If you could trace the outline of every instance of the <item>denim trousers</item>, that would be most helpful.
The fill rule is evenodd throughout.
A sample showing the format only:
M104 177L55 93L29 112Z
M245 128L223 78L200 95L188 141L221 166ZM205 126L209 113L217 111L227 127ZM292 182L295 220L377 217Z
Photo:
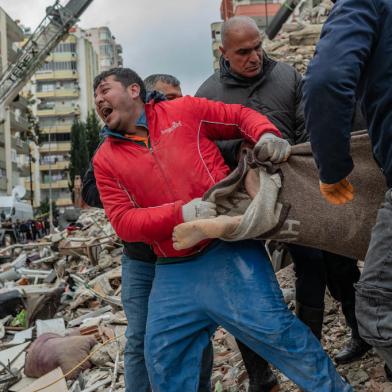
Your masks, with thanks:
M145 356L153 392L197 392L199 383L198 376L200 370L202 353L219 324L251 349L271 363L292 380L304 391L313 392L331 392L352 391L351 387L340 377L331 361L310 329L294 316L285 303L282 294L266 252L257 241L241 241L232 243L216 241L209 249L186 261L174 264L158 264L149 301L145 347Z
M148 302L155 273L155 264L132 259L123 254L122 259L122 302L127 319L128 325L126 332L126 344L124 357L125 379L126 392L150 392L151 390L144 357L144 341L146 326ZM212 368L213 354L211 342L203 353L203 363L202 370L200 374L200 383L199 392L210 392L210 380Z
M376 351L383 357L390 369L392 369L392 189L389 189L386 193L384 202L378 212L376 223L372 230L371 238L368 251L365 260L364 268L359 281L356 285L356 313L358 321L359 331L362 338L370 344L375 347Z

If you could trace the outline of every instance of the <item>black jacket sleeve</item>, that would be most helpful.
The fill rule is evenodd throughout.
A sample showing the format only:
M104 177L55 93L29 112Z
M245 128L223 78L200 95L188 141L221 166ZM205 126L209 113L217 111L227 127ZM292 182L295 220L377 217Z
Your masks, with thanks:
M224 140L216 141L216 143L221 153L226 164L229 166L230 170L234 170L238 165L238 161L240 149L243 139L236 139L234 140Z
M92 207L103 208L103 205L100 199L100 195L97 186L92 163L90 160L89 166L83 178L82 197L85 203Z
M295 123L294 121L295 144L303 143L309 141L309 136L305 128L304 110L302 90L302 78L300 74L296 71L295 90Z

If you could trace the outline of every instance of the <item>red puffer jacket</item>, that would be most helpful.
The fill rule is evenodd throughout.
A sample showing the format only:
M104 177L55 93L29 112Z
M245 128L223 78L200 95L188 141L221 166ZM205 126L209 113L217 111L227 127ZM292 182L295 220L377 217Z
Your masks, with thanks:
M279 132L263 115L240 105L230 105L187 96L176 100L156 103L152 101L145 105L151 147L149 148L121 138L109 136L96 153L94 159L94 170L99 191L106 213L113 227L121 239L127 242L144 242L152 244L155 252L160 257L179 257L191 255L201 250L208 242L201 243L191 249L176 251L172 245L172 232L174 227L183 222L182 206L194 198L201 197L208 189L227 175L229 170L213 140L233 139L243 137L254 144L264 132L272 132L279 136Z

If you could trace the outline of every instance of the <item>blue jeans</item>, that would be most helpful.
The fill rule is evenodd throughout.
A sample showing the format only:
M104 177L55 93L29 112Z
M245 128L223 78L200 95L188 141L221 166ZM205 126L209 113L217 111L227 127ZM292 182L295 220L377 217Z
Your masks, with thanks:
M155 273L155 264L135 260L123 255L122 258L122 301L124 309L128 322L126 333L127 343L126 341L124 360L126 392L151 392L144 356L144 340L146 328L148 301ZM203 369L200 375L200 385L199 392L210 392L210 379L212 367L212 361L213 353L211 344L209 344L203 355Z
M145 344L145 355L151 383L154 392L197 392L202 354L217 326L222 326L250 348L278 368L304 391L313 392L347 392L353 390L341 378L327 355L311 331L295 317L284 302L282 294L266 252L257 241L245 241L229 243L217 241L210 249L188 261L176 264L158 265L150 297Z
M360 336L371 345L375 347L377 352L381 355L386 362L389 368L392 369L392 189L389 189L386 193L384 202L378 212L376 224L373 228L368 251L365 260L364 268L359 281L356 286L356 310Z

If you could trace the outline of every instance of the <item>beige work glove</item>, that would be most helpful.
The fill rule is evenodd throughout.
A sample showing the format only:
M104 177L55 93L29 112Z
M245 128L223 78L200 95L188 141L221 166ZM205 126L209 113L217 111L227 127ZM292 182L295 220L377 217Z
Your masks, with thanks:
M186 204L182 206L182 210L183 218L184 222L187 222L199 219L213 218L217 215L215 203L204 201L200 198L195 198Z
M270 161L274 163L279 163L287 160L290 155L291 151L291 147L288 141L284 139L279 137L272 133L264 133L254 147L254 151L257 158L260 162L266 161Z

